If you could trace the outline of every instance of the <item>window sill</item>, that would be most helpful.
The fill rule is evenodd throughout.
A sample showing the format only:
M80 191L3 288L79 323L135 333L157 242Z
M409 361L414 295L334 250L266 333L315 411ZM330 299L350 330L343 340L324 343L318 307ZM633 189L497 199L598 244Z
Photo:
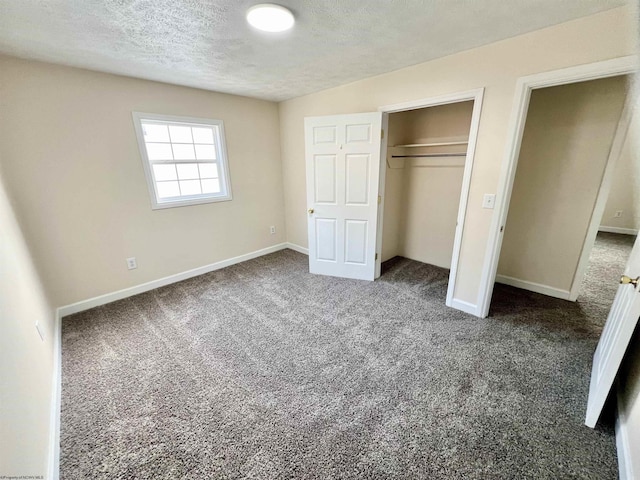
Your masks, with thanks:
M231 201L233 196L227 194L226 196L206 197L202 198L184 199L171 201L159 202L155 202L152 206L152 210L166 209L169 208L180 207L203 204L220 202Z

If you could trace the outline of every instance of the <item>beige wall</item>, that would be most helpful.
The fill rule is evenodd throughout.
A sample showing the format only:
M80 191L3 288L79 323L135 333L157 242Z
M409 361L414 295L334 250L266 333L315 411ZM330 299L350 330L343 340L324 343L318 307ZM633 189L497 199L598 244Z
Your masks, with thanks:
M0 475L12 476L25 475L46 475L49 450L49 434L52 393L54 318L54 311L33 261L0 176L0 322L2 329L0 336ZM41 327L44 335L43 342L34 326L37 321Z
M392 135L397 136L397 142L393 145L402 144L429 143L455 141L468 141L469 132L474 101L463 101L455 103L416 109L390 114L390 122L389 130L390 140ZM447 147L440 146L431 148L431 150L418 150L418 153L428 153L444 151ZM448 147L453 151L461 151L465 146ZM399 131L395 134L391 128L394 128ZM391 124L392 119L396 122L395 126Z
M385 187L385 213L383 229L382 261L397 255L450 269L464 167L462 158L441 157L427 160L419 159L392 160L391 167L387 166L387 178ZM473 102L458 103L391 114L389 118L389 149L390 153L407 154L463 152L467 146L447 146L394 149L392 145L454 141L463 141L468 139L473 107Z
M571 288L592 216L610 150L626 97L627 77L614 77L598 80L536 90L532 92L502 245L498 274L566 291Z
M637 151L631 145L632 133L627 136L615 170L610 192L601 222L602 226L636 230L640 230L640 157ZM630 127L630 132L636 132L640 131L640 112L635 111ZM622 217L615 217L615 211L622 211Z
M482 196L486 193L495 193L504 155L507 127L511 115L516 79L525 75L628 55L635 53L636 19L633 6L622 7L411 67L281 103L280 112L285 203L288 241L307 247L307 235L305 207L304 116L375 111L380 106L484 87L485 93L461 252L455 295L457 299L476 304L493 210L482 209Z
M401 254L400 237L400 233L403 226L404 212L404 173L403 162L393 163L390 169L390 165L387 161L385 181L383 227L383 232L381 258L383 262ZM406 116L399 114L389 114L388 135L388 145L394 145L403 143L400 137L404 130L404 122Z
M437 166L439 167L410 167L405 170L405 181L404 185L406 193L405 200L404 223L401 233L401 256L448 269L451 265L456 224L464 167Z
M275 103L0 56L0 96L2 100L2 117L0 121L0 145L7 184L15 198L16 213L23 223L25 236L32 241L32 253L42 268L43 281L51 287L53 304L61 306L150 281L277 244L285 240L278 111ZM232 201L152 211L131 116L132 111L222 119L225 125L233 197ZM137 257L138 270L127 270L125 257ZM269 225L277 226L277 234L270 236Z

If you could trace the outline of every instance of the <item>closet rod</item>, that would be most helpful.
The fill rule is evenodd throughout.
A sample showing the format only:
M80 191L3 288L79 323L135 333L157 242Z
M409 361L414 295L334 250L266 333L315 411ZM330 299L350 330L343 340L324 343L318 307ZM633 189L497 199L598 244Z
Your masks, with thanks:
M447 146L464 145L468 145L468 141L456 141L454 142L436 142L428 143L406 144L401 144L392 146L392 148L405 148L426 147Z
M464 157L468 154L464 153L445 153L437 154L419 154L397 155L392 155L391 158L424 158L445 157Z

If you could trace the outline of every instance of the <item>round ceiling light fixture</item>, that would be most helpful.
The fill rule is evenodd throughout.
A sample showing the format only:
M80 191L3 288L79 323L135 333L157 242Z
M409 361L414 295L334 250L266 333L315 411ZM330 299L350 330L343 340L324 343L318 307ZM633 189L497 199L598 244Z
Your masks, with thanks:
M292 12L288 9L279 5L271 4L258 4L248 9L246 15L248 23L259 30L270 32L281 32L292 28L295 21Z

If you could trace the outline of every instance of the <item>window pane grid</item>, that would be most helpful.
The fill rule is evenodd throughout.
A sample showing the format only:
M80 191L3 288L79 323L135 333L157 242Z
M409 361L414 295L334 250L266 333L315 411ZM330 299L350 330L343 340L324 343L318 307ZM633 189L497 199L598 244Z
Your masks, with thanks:
M156 182L157 184L159 194L159 198L163 199L168 198L187 197L194 198L205 198L212 193L216 193L220 191L219 179L202 179L198 180L178 181L162 181Z
M146 119L136 114L141 128L138 130L140 143L146 151L146 160L149 167L145 172L154 187L157 206L174 203L178 205L185 201L204 199L209 198L227 200L231 197L228 184L222 123L216 120L206 121L201 124L187 121L181 122L181 117L175 117L175 122L169 117L154 119Z
M169 164L163 163L155 164L158 168L154 166L153 171L156 184L156 190L160 198L190 197L194 197L221 193L219 173L217 166L214 162L202 162L198 163L194 162L187 162Z

